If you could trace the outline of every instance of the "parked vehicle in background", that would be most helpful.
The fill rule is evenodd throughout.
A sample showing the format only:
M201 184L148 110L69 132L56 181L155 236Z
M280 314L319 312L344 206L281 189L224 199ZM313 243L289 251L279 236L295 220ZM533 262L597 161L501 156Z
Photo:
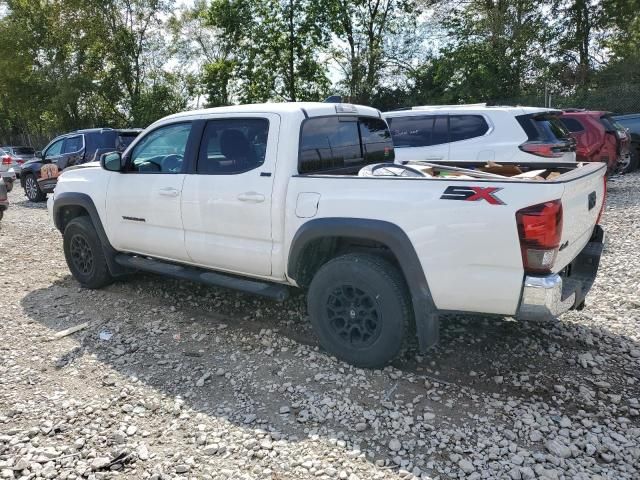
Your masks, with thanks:
M0 220L2 220L5 211L8 209L9 205L7 193L7 189L4 181L0 176Z
M47 193L54 191L59 174L68 167L99 160L101 154L113 151L124 151L142 130L138 129L124 129L97 128L74 131L55 138L43 149L41 156L23 164L20 177L21 185L30 201L45 201Z
M13 186L16 179L16 164L13 158L6 150L0 149L0 178L4 181L6 190L9 192L13 189Z
M2 166L6 165L13 169L17 177L19 177L22 166L25 162L32 160L36 157L36 152L33 147L23 146L0 146L0 155L2 158Z
M547 319L582 306L597 272L604 232L598 225L605 201L605 167L599 164L555 163L554 176L537 179L514 178L466 169L467 176L453 177L456 167L436 165L452 176L428 176L416 166L394 165L394 149L388 127L376 109L357 105L318 103L277 103L223 107L175 114L153 124L122 155L116 152L103 156L101 164L91 163L64 172L48 204L52 220L63 236L65 259L76 280L87 288L102 288L119 275L140 270L216 285L283 300L292 286L306 289L310 319L323 347L343 360L362 367L381 367L394 358L414 331L423 350L438 341L438 316L453 311L479 312L530 319ZM546 174L537 161L517 164L535 177ZM401 173L418 173L422 178L408 178ZM377 177L375 172L386 171L391 175Z
M614 120L609 112L570 109L563 111L561 118L562 122L576 140L577 144L576 151L578 161L585 162L601 162L607 164L609 175L618 172L628 172L631 161L630 152L630 137L626 130Z
M616 122L626 129L630 135L630 151L631 157L628 171L633 171L640 168L640 113L635 114L619 115L612 117Z
M394 144L396 163L412 160L421 160L433 162L448 161L514 163L526 162L555 163L562 162L575 163L575 142L559 120L560 111L532 107L490 106L480 105L418 106L408 109L382 113L389 125Z

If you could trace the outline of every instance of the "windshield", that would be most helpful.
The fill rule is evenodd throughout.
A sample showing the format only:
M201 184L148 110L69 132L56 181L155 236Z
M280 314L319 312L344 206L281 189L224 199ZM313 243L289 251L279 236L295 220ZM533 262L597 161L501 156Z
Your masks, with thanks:
M34 148L30 147L13 147L13 151L15 155L34 155L35 151Z
M120 132L117 138L116 147L118 151L124 151L133 141L139 134L138 132L134 132L128 133Z
M557 116L542 116L534 119L539 131L543 133L544 138L551 141L560 140L564 140L570 138L570 132Z

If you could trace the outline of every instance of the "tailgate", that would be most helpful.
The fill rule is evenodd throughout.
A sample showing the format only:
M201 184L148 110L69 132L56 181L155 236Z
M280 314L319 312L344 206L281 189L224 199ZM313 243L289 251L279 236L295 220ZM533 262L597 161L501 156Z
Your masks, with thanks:
M595 226L606 195L605 182L606 164L594 163L585 166L572 172L574 178L564 178L564 189L561 199L563 211L563 227L560 247L554 267L555 272L560 271L574 259L582 250L588 242Z

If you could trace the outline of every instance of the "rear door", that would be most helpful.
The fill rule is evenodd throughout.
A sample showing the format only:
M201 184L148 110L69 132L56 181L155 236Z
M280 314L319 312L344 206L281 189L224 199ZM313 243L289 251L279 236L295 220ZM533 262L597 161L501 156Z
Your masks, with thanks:
M276 166L280 117L275 114L229 114L212 117L206 121L194 170L188 174L184 184L182 200L182 216L184 227L186 249L191 260L196 264L210 268L264 277L271 276L271 260L273 244L271 223L272 193Z
M393 139L396 163L412 160L421 160L430 162L445 161L450 158L448 124L447 115L419 114L421 115L392 116L386 118Z
M499 146L488 145L485 137L490 131L490 126L487 119L483 115L477 114L450 114L449 119L449 158L454 161L458 160L467 161L473 160L484 161L496 161L494 148L498 148Z

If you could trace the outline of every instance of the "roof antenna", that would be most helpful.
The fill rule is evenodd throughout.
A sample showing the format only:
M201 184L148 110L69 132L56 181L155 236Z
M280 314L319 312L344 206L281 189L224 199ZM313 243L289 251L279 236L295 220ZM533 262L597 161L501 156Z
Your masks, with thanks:
M325 99L323 103L342 103L342 96L338 95L331 95Z

